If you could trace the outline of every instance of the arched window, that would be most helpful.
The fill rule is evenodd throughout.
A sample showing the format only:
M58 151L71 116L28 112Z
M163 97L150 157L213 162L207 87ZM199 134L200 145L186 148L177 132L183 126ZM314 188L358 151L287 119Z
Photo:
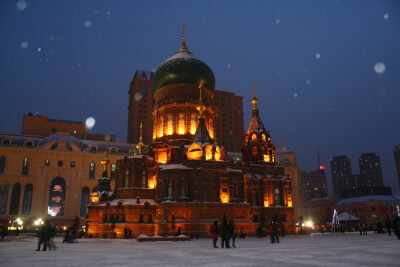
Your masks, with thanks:
M25 146L29 148L33 147L33 142L31 141L29 141L25 143Z
M181 190L181 197L186 197L186 186L184 182L181 182L181 186L180 184Z
M167 120L167 135L172 135L173 133L173 117L172 115L168 115Z
M160 137L164 136L163 135L164 119L165 118L161 116L159 120L158 127L158 132L157 136Z
M86 208L89 202L89 188L87 187L83 187L82 189L81 196L81 200L80 215L81 217L85 217L87 213L86 210Z
M169 182L168 187L168 198L172 198L173 196L173 183L171 182Z
M178 134L182 135L186 133L185 120L185 116L184 114L180 114L179 116L178 129Z
M196 115L194 114L192 114L190 120L190 134L195 134L197 126L196 119Z
M25 185L23 201L22 214L23 215L30 215L31 213L32 200L33 192L33 186L32 184L28 184L26 185Z
M5 172L6 157L5 156L1 156L0 159L0 174L4 174Z
M8 197L9 185L6 183L2 183L4 184L0 184L0 215L6 215L6 210Z
M21 174L25 176L27 176L29 172L29 161L28 157L24 157L23 161L22 166Z
M89 179L95 179L95 168L96 164L93 162L91 162L89 168Z
M66 183L64 179L60 177L57 177L52 180L49 190L48 212L48 215L53 216L64 216L65 205L66 195Z
M110 153L112 154L116 154L118 151L116 147L112 147L114 148L111 148Z
M266 135L264 134L262 134L262 140L266 141L264 140L266 140Z
M125 181L124 186L125 188L129 187L129 172L128 169L125 173Z
M94 146L93 145L90 149L90 152L95 153L97 152L97 148Z
M2 143L4 144L2 145L10 145L10 140L8 139L4 139Z
M12 191L10 207L9 211L9 215L18 215L19 209L20 200L21 190L21 186L19 183L15 183L13 186Z
M279 205L277 206L281 205L280 196L280 191L277 187L274 191L274 200L275 204L274 205L276 206Z
M142 181L141 179L142 186L143 188L147 188L147 173L144 169L144 171L142 171Z
M144 222L144 218L143 214L140 214L139 219L139 223L143 223Z
M152 216L153 215L149 214L148 219L148 223L152 223L153 221L152 220Z
M256 134L252 134L252 140L257 140L257 135Z

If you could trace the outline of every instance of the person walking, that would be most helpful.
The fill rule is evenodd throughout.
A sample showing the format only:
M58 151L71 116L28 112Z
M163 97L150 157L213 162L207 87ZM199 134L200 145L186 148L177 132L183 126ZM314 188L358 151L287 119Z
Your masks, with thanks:
M229 243L229 227L226 219L225 216L220 227L221 243L221 248L224 248L224 245L226 248L230 248Z
M274 221L273 223L272 221L272 232L271 241L273 240L272 244L273 243L277 243L281 242L279 240L278 234L279 230L278 227L278 223Z
M213 221L215 222L211 225L210 230L211 235L213 239L213 246L214 248L218 248L217 243L219 231L218 226L218 221Z

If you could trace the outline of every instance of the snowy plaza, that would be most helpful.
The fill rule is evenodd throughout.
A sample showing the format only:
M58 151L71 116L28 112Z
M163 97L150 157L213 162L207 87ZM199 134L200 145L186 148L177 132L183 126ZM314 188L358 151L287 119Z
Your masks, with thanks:
M51 266L186 266L400 266L400 242L395 235L377 234L371 232L366 235L361 236L357 233L334 234L330 233L305 235L289 235L282 237L280 244L271 244L268 238L260 238L252 237L244 239L236 239L236 248L224 249L212 247L212 238L197 239L179 242L168 241L164 242L138 242L134 239L80 239L76 244L62 244L62 237L57 237L55 241L58 248L54 251L36 251L37 239L33 237L23 236L16 238L11 236L6 238L4 242L0 242L0 266L43 266L47 264Z

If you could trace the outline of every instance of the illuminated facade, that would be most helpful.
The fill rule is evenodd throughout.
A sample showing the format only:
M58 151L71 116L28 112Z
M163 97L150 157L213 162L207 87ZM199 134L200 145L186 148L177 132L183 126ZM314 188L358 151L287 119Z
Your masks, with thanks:
M292 187L292 178L287 174L283 165L278 164L275 155L275 147L269 132L265 130L258 113L257 98L253 94L253 118L246 133L241 141L243 157L237 153L230 154L215 141L215 120L214 91L215 79L212 70L203 62L197 59L187 48L184 36L181 47L175 55L161 63L153 75L152 82L154 97L152 143L144 147L142 155L126 156L118 161L118 175L115 186L116 198L107 200L111 192L106 190L96 193L96 197L89 206L88 234L94 237L123 237L125 228L130 229L134 238L140 234L155 235L164 235L178 232L193 236L208 236L211 223L215 220L222 219L224 214L236 223L236 229L244 228L248 234L253 235L259 226L268 224L273 220L278 221L287 233L295 233L294 212L295 202Z
M69 134L55 134L43 137L28 135L0 133L0 220L5 226L10 221L20 218L24 225L24 229L34 227L33 222L38 219L47 220L58 226L68 226L73 224L77 215L84 226L87 213L86 207L89 202L89 194L98 187L98 178L102 171L101 161L107 146L109 154L110 166L108 175L112 178L112 188L117 175L116 160L124 155L129 154L137 154L138 150L133 145L113 142L97 141L79 139Z

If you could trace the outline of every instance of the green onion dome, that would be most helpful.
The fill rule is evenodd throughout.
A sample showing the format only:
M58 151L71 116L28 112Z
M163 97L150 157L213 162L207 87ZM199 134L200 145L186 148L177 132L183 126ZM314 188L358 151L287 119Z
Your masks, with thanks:
M180 50L175 55L161 63L156 70L153 76L152 82L153 86L153 92L156 92L159 88L170 85L177 84L192 84L197 86L201 83L210 90L214 90L215 86L215 77L210 67L206 64L194 56L187 48L185 42L185 37L183 37L183 42Z

